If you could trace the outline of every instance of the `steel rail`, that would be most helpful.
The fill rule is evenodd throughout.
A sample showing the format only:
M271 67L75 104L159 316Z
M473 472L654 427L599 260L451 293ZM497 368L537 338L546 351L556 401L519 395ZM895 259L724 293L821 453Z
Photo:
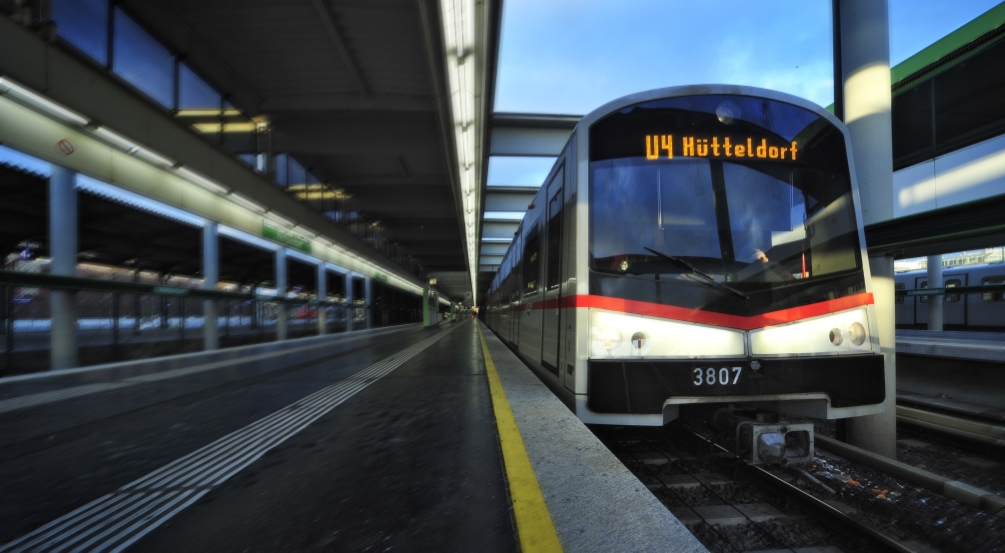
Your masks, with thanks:
M744 463L747 469L754 477L783 492L795 497L824 517L834 519L845 527L850 527L870 538L882 546L900 553L919 553L919 551L888 535L852 517L833 506L807 492L780 478L776 475L758 466ZM691 431L694 436L721 451L728 453L728 449L695 432Z

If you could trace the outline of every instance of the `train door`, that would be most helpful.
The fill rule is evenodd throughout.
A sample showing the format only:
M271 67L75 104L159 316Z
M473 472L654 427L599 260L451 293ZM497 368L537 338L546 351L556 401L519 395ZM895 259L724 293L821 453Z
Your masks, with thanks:
M545 281L543 289L544 296L542 310L542 364L547 369L559 377L559 335L561 314L560 287L561 281L562 233L562 219L564 168L561 168L548 186L545 197L549 199L547 205L546 243Z
M897 296L895 300L895 316L897 327L912 325L914 324L914 297ZM906 290L906 282L895 282L895 291Z
M964 325L966 321L966 307L965 296L958 294L951 294L947 293L944 297L943 320L944 328L949 326L960 327ZM953 275L948 278L944 278L944 287L948 288L958 287L967 285L967 273Z
M928 325L928 302L931 298L928 296L918 296L914 298L915 300L915 323L919 325ZM916 277L915 284L915 289L923 289L928 287L927 277Z
M525 231L523 237L523 255L522 259L523 277L522 300L520 308L519 348L521 353L537 364L541 359L541 330L543 295L543 286L541 281L542 241L540 214L543 210L538 210L537 213L528 213L527 217L537 216L537 220L524 220Z

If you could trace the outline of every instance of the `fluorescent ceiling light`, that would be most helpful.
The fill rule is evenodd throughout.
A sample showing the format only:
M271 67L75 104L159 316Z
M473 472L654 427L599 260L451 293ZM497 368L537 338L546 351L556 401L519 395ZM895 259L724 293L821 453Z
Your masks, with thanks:
M524 217L526 212L520 211L485 211L483 215L483 220L488 221L506 221L510 222L521 221Z
M482 240L483 243L511 243L513 239L508 237L483 237Z
M266 212L266 208L254 201L234 192L227 197L235 203L252 211L261 214Z
M34 92L29 89L18 84L6 77L0 77L0 94L8 94L22 102L28 104L49 114L68 122L74 123L81 126L88 124L89 120L83 116L58 104L39 94Z
M212 181L184 167L179 167L176 172L187 180L207 190L220 194L225 194L229 191L227 188Z
M319 233L301 224L299 224L294 227L294 230L298 231L311 236L315 237L319 235Z
M77 189L127 205L140 210L194 226L203 227L206 223L206 219L197 216L185 211L127 190L105 183L78 173L77 178Z
M163 167L172 167L175 163L171 160L137 145L136 142L129 139L102 126L98 126L93 129L94 134L114 146L118 147L128 154L133 155L154 163Z
M323 263L318 259L296 250L289 248L285 248L286 256L291 257L304 261L311 264L317 265Z
M277 251L281 246L272 242L246 232L220 224L218 227L219 234L252 245L256 246L269 251Z
M288 227L292 228L295 224L295 223L286 218L281 216L274 212L270 212L265 215L273 221Z
M192 108L190 109L181 109L176 112L176 117L209 117L230 116L242 115L239 109L233 108L228 109L204 108Z
M221 132L228 133L248 133L257 131L256 124L252 122L247 123L198 123L191 125L198 131L204 133L217 133Z

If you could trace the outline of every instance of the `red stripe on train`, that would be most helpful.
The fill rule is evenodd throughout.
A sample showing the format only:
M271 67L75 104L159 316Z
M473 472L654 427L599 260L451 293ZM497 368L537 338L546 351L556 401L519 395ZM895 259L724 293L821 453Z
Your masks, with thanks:
M837 299L746 317L640 301L592 295L581 295L561 298L561 307L571 308L582 307L590 307L622 312L705 324L745 330L786 323L837 312L874 303L873 293L862 293ZM559 307L559 299L550 299L517 308L522 311Z

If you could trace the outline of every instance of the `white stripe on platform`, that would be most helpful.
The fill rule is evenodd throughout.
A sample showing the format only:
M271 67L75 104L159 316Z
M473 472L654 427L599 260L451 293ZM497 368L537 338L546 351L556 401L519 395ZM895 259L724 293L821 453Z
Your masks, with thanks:
M450 333L455 326L392 355L332 385L322 389L253 423L166 465L30 533L0 547L0 552L42 551L55 553L66 550L79 551L122 551L218 486L260 458L270 450L296 434L363 389L390 373L416 355Z
M317 348L331 346L331 341L303 346L289 350L267 352L245 357L239 357L193 366L138 376L104 383L80 385L53 391L36 393L4 400L0 400L0 414L7 412L124 387L170 379L235 365L244 364L306 351ZM334 335L332 337L341 339L347 335Z

